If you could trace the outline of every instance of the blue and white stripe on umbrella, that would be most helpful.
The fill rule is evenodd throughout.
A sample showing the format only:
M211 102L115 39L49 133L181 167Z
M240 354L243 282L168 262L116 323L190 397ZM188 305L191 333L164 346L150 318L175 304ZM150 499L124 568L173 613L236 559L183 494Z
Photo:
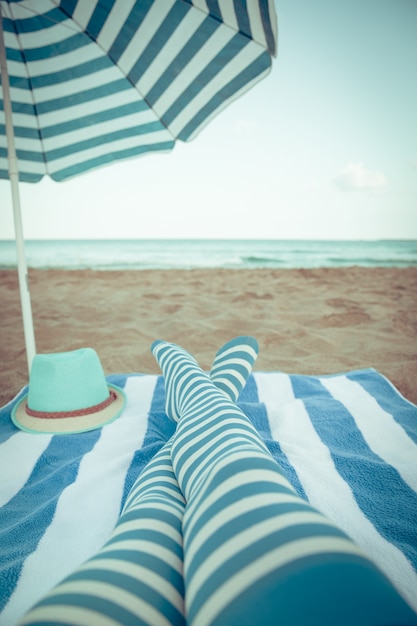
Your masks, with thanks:
M273 0L139 0L39 0L35 3L30 0L12 1L0 0L13 114L14 134L20 181L32 182L48 175L59 181L110 162L154 151L172 150L176 139L187 141L193 138L209 120L225 106L251 87L268 73L276 50L276 18ZM0 101L0 178L8 178L7 151L2 101Z

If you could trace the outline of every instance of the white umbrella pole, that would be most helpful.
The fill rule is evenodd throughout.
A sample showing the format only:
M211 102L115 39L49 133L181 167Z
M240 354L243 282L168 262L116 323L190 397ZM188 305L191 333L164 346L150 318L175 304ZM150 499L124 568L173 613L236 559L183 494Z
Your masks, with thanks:
M19 284L24 332L29 374L33 358L36 352L32 312L29 288L28 276L24 244L18 178L18 166L15 147L9 81L6 60L6 55L3 31L1 11L0 6L0 53L1 75L8 153L9 176L11 185L17 256Z

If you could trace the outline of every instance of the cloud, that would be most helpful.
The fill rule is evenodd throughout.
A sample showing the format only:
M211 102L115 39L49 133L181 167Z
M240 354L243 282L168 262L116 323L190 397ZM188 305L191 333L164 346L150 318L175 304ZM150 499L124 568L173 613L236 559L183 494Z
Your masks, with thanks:
M332 182L343 191L368 190L377 190L383 188L388 184L382 172L369 170L364 167L362 163L351 163L338 172Z

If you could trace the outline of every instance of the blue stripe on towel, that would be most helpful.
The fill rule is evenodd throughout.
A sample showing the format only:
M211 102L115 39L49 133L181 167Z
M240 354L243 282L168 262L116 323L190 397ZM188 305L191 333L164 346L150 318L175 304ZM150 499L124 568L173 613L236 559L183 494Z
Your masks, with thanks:
M112 384L116 385L124 389L128 376L124 374L113 374L106 377L107 381Z
M373 376L369 376L369 370L362 370L346 374L347 378L358 383L373 397L374 397L383 410L389 413L395 421L401 425L413 442L417 444L417 422L416 407L411 403L400 395L392 385L389 380L375 372Z
M13 423L10 418L11 408L15 403L19 401L22 396L28 391L26 386L16 397L13 402L8 404L0 409L0 445L5 442L18 432L19 432L17 428Z
M59 498L66 487L75 481L80 463L84 455L93 448L100 436L101 430L86 432L81 438L68 435L54 436L46 450L39 458L26 484L0 513L0 586L3 590L0 596L0 610L4 607L14 589L26 558L34 551L53 518Z
M295 396L303 401L313 425L321 440L329 449L332 459L339 474L348 484L361 510L382 536L401 550L417 570L416 533L415 527L401 521L416 518L417 504L417 495L403 480L397 470L385 462L371 450L357 426L353 417L340 401L335 400L318 379L309 378L306 391L306 377L294 376L292 382Z

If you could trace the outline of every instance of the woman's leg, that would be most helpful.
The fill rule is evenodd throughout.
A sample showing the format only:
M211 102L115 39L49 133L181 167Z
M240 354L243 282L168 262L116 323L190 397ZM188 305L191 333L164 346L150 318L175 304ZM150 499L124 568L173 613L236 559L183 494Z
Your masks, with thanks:
M184 547L184 567L187 623L202 626L206 624L243 625L252 624L294 626L299 624L338 625L417 624L417 618L387 580L343 532L298 497L248 419L236 405L214 386L209 376L200 369L193 358L178 346L156 341L152 348L166 378L167 413L179 422L173 440L171 452L174 471L187 502L183 525ZM254 342L241 337L233 346L231 362L235 351L241 361Z
M99 552L56 587L23 618L20 624L70 624L79 626L136 625L164 626L185 624L184 606L182 524L185 502L172 468L170 451L171 439L155 456L140 475L132 487L118 523L109 540Z

